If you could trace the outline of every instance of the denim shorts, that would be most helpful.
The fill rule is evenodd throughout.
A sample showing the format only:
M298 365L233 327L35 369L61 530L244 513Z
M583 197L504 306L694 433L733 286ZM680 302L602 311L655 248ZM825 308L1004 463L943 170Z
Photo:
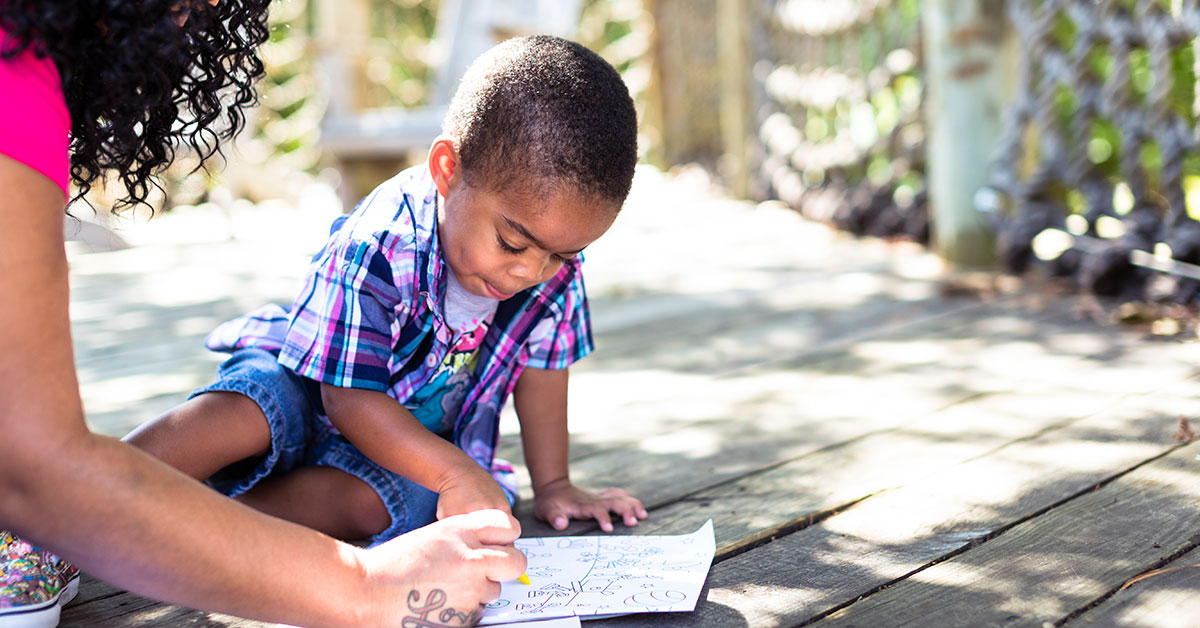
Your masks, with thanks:
M284 474L301 466L324 466L339 469L364 481L379 495L391 517L391 525L370 540L378 543L433 522L436 516L437 494L374 463L332 427L323 415L319 384L280 365L272 353L256 348L238 349L219 367L217 382L193 392L190 398L208 392L223 391L240 393L258 404L267 419L271 435L271 448L265 456L236 463L221 470L208 480L209 486L230 497L240 496L268 476Z

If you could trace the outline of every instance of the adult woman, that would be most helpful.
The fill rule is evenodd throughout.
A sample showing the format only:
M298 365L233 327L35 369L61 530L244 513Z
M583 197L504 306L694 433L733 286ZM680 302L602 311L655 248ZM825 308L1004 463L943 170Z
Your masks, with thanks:
M58 553L85 570L122 587L171 602L259 619L306 625L401 625L405 618L435 618L448 625L472 622L481 603L498 595L498 581L519 576L525 560L510 544L520 531L514 519L495 510L450 518L370 550L352 547L305 528L268 517L222 497L128 445L89 432L84 422L70 340L68 277L63 242L67 142L61 114L70 114L70 177L80 195L104 174L112 171L128 192L124 205L144 202L153 184L151 175L171 160L180 142L207 158L216 151L218 138L232 137L242 125L241 108L254 100L252 82L262 71L253 49L266 38L266 0L0 0L0 295L0 508L0 525Z

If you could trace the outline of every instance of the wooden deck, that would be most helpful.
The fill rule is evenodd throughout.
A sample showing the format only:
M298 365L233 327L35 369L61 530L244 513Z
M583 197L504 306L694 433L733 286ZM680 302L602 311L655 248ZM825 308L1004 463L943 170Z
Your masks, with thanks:
M695 613L629 616L600 622L596 626L1197 626L1200 619L1200 443L1175 440L1180 417L1200 417L1199 344L1152 336L1146 327L1105 323L1081 314L1078 299L1027 288L981 296L948 291L937 261L914 247L839 236L784 209L719 200L692 177L671 180L645 170L614 230L588 251L597 351L572 370L573 476L581 485L624 485L652 509L638 533L682 533L714 519L719 553ZM207 382L219 357L206 355L199 340L214 324L267 300L288 300L327 215L259 207L228 218L199 211L168 217L142 234L160 242L124 251L73 255L78 358L93 427L116 435L183 399L189 389ZM249 626L255 622L164 606L87 579L78 602L64 611L64 626ZM505 416L502 456L521 460L513 416ZM518 510L530 537L556 534L532 518L526 501ZM568 533L596 533L595 527L576 523ZM1177 566L1127 587L1140 574Z

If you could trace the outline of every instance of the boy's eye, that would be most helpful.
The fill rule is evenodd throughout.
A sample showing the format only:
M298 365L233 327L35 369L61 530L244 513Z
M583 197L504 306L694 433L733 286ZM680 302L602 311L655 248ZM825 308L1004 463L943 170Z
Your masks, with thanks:
M517 254L522 252L526 249L515 247L509 244L497 233L497 241L501 249L506 252L512 254Z
M507 242L497 233L497 242L499 246L504 252L515 255L525 251L527 247L514 247ZM552 259L559 263L565 263L575 255L565 256L558 254L550 254Z

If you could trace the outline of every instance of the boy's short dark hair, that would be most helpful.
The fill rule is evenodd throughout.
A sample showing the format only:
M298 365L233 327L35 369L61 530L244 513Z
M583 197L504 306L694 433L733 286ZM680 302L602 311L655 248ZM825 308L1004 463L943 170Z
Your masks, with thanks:
M628 90L616 70L598 55L577 43L551 36L537 35L506 40L481 56L468 70L452 101L442 130L456 140L460 163L467 184L497 191L540 194L573 191L621 205L629 191L637 159L637 116Z

